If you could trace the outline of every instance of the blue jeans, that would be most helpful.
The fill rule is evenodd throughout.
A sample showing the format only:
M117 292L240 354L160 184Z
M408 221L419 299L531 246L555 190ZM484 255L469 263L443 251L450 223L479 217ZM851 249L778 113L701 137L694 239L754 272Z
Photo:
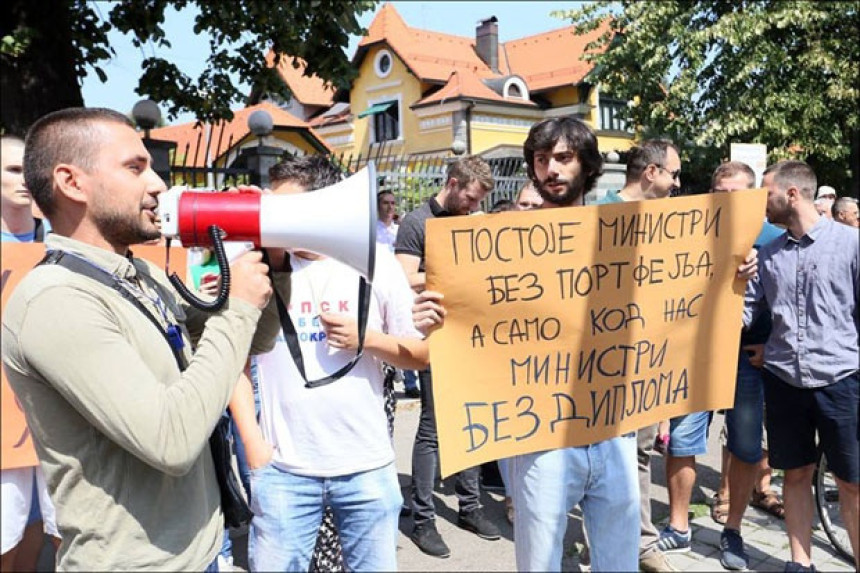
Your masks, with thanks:
M415 370L403 370L403 376L404 388L408 390L412 389L417 390L419 389L418 382L418 376Z
M763 456L762 446L763 420L764 414L764 391L762 370L751 365L745 351L740 351L734 402L734 407L726 412L727 448L738 459L749 464L757 464Z
M712 411L702 411L675 417L670 420L670 439L668 447L669 456L680 457L702 455L707 452L708 429L712 415Z
M567 448L515 456L510 459L511 492L515 509L514 518L516 564L519 571L560 571L569 511L578 503L582 509L590 547L592 571L637 571L639 562L640 511L635 433L582 447Z
M249 563L252 571L308 571L325 505L331 506L341 541L346 568L351 571L396 571L396 553L399 515L402 502L396 469L393 462L381 468L340 477L322 478L296 475L269 465L251 472L253 518L249 533Z

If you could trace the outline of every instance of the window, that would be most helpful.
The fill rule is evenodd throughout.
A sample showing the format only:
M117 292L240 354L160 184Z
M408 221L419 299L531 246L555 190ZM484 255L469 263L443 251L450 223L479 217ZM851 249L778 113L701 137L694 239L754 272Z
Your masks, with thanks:
M391 101L376 105L383 106L388 103L385 109L372 115L374 140L374 143L378 143L398 139L400 134L399 123L399 107L397 101Z
M626 105L623 101L600 98L601 127L603 130L622 131L626 131L627 127L624 115Z
M392 55L386 50L380 50L375 57L374 64L375 71L378 77L383 78L390 74L392 66Z
M525 101L529 100L528 90L524 82L518 77L509 77L503 87L503 97L513 99L519 99Z
M623 101L609 98L600 97L599 103L600 105L600 125L602 130L613 131L630 131L625 118L627 104Z

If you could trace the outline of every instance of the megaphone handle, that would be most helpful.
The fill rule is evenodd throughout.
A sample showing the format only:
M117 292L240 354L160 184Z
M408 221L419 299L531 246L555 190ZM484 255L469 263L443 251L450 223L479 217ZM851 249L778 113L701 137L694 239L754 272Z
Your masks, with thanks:
M169 278L170 282L183 298L195 308L208 312L218 312L228 300L230 287L230 272L229 261L224 248L222 235L224 231L215 225L211 225L208 230L216 260L219 268L221 280L218 295L214 301L206 301L198 297L189 290L178 275L174 271Z

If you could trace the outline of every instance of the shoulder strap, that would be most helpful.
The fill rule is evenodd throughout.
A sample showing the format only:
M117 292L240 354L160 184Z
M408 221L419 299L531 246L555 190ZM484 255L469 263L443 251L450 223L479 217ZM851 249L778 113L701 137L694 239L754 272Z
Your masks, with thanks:
M174 346L166 332L156 318L141 302L138 298L126 288L111 274L75 256L67 256L66 252L59 250L48 251L44 258L36 266L47 264L55 264L82 275L110 287L120 294L124 299L131 303L147 317L162 335L170 347L178 366L180 370L184 370L187 366L185 359L180 350Z

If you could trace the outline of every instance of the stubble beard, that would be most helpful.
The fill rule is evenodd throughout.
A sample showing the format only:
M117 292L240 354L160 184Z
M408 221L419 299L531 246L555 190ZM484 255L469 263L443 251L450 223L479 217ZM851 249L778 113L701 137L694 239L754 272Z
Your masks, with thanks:
M98 215L95 221L100 233L109 243L117 245L133 245L161 239L161 233L155 224L150 229L141 221L144 216L142 212L138 212L138 218L117 213L103 213Z

